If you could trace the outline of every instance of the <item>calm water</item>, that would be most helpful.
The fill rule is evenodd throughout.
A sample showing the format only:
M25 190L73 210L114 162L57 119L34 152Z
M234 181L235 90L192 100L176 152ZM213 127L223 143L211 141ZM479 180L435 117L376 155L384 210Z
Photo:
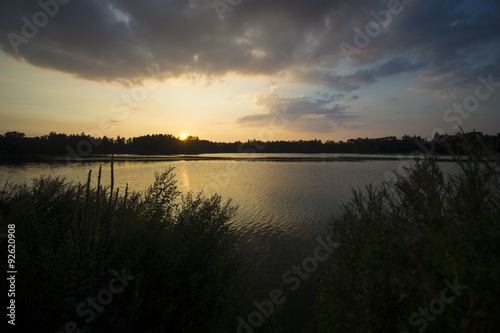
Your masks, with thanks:
M398 169L402 161L386 160L322 162L296 161L271 162L267 161L231 160L213 160L191 161L115 162L115 185L124 190L127 183L132 190L143 191L153 182L155 173L174 167L179 188L182 192L203 192L207 194L219 193L225 198L231 198L239 207L238 213L231 225L240 233L240 246L254 266L255 298L259 301L269 297L269 291L283 286L281 279L283 273L312 254L317 244L315 239L325 231L332 217L338 215L342 204L349 200L352 187L357 188L370 184L379 184L385 181L384 173ZM63 176L72 181L85 183L89 170L93 170L93 183L96 184L99 166L103 166L103 182L109 184L110 170L108 162L93 162L70 165L36 164L0 166L0 182L8 181L14 183L25 183L41 175ZM310 315L310 290L296 291L284 306L290 322ZM450 163L441 163L442 169L451 172L454 165ZM298 323L289 324L297 327Z

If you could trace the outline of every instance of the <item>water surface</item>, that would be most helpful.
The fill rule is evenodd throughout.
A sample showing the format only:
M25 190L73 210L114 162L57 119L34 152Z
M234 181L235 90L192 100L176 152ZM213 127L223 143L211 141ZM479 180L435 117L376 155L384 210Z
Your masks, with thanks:
M178 188L183 192L203 192L207 195L217 193L239 206L238 213L230 225L239 233L239 244L254 268L252 278L254 282L255 299L262 300L268 297L270 291L283 286L281 279L283 273L310 256L317 244L315 239L324 233L332 217L337 216L341 211L341 205L347 202L351 195L351 189L384 182L386 172L399 169L402 162L397 160L376 159L325 161L312 154L280 154L281 162L245 158L241 159L188 160L181 158L170 161L116 161L114 166L115 184L122 192L127 184L131 190L142 191L153 182L155 172L161 172L174 166ZM105 160L75 164L64 164L42 163L0 166L0 181L8 180L12 183L27 183L33 178L42 175L61 176L71 181L85 183L89 170L93 170L93 185L97 182L98 167L103 167L103 184L110 184L110 163ZM310 315L310 297L300 297L300 290L285 305L290 309L286 311L291 322L302 311ZM453 169L453 163L440 163L443 169L449 171ZM285 158L301 158L301 161L290 161ZM302 293L311 293L305 288Z

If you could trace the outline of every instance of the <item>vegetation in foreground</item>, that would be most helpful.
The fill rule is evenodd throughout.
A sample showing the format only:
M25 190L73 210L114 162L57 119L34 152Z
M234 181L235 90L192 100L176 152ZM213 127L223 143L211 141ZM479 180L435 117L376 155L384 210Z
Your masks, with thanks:
M236 238L227 225L236 208L229 203L223 204L220 196L206 197L190 194L180 197L171 169L156 176L154 183L143 195L106 187L100 185L100 169L97 185L92 185L90 171L87 185L69 183L61 179L42 178L33 180L32 186L11 187L6 185L0 192L0 223L4 231L8 225L15 224L16 243L17 283L16 293L18 325L26 331L53 332L218 332L234 329L234 319L239 313L246 266L235 247Z
M4 231L10 223L16 226L16 260L18 268L16 295L18 318L31 318L22 322L29 331L66 332L215 332L234 331L236 317L248 311L249 301L245 294L247 266L235 247L236 238L227 225L235 210L234 205L222 203L221 196L179 195L171 169L155 177L155 182L143 195L100 185L100 169L95 187L90 172L87 184L72 184L60 179L41 178L34 180L31 186L4 187L0 192L0 223ZM500 269L497 264L500 258L500 163L498 155L489 154L481 143L459 148L469 152L466 158L456 158L461 171L450 178L443 176L433 156L418 162L393 184L353 191L353 198L344 208L344 213L333 220L329 230L330 242L341 244L333 253L333 258L320 266L315 308L318 332L461 332L494 332L500 325ZM261 329L276 330L265 325Z
M316 308L317 322L321 332L496 332L500 326L500 238L500 161L498 155L489 154L480 142L472 141L462 147L469 153L466 158L456 158L460 173L449 178L440 171L435 158L430 157L417 163L392 186L368 187L364 190L353 190L353 200L343 207L343 214L334 219L329 229L329 237L340 246L334 251L333 260L322 264L319 275Z

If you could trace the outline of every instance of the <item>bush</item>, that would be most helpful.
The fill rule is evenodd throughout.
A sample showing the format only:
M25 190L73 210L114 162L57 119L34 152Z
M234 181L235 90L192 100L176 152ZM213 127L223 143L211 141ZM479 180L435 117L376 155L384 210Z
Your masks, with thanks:
M478 143L468 143L467 156L454 158L460 169L458 174L447 177L439 169L436 158L430 156L408 169L406 176L399 176L395 185L369 186L363 191L354 189L352 200L343 207L343 214L331 222L328 234L332 241L341 245L334 251L333 260L323 263L320 270L315 308L320 332L398 332L402 331L437 332L492 332L500 327L500 284L500 268L497 263L500 258L500 200L499 195L500 165L498 156L490 154ZM464 286L456 299L448 287L450 283ZM451 302L443 302L442 293L446 289L445 298Z
M126 190L122 195L117 188L102 186L100 169L96 186L92 186L91 171L86 185L69 183L59 178L42 178L33 180L31 186L5 186L0 192L0 222L4 231L9 223L16 225L16 261L18 269L16 295L18 324L27 331L64 332L66 324L72 332L71 324L85 332L208 332L219 332L234 328L234 319L239 313L247 267L236 247L236 236L227 224L237 209L229 202L224 204L220 196L179 195L171 168L163 173L156 175L154 184L143 195Z

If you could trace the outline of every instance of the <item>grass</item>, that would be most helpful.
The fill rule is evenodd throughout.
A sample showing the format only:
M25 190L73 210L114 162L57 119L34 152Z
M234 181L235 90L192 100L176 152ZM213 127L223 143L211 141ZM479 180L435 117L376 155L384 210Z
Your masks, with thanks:
M35 178L30 186L5 186L0 192L0 223L5 230L8 224L16 224L16 260L18 269L16 294L17 314L26 330L52 332L73 331L72 325L84 332L209 332L220 332L234 329L234 320L240 313L247 266L236 248L236 235L228 228L228 222L236 212L236 207L229 202L224 203L218 194L211 197L189 194L182 196L177 189L172 169L156 175L155 180L144 195L126 190L122 193L111 183L111 187L102 187L100 168L96 186L90 171L87 184L72 184L60 178ZM123 283L115 276L121 276Z

